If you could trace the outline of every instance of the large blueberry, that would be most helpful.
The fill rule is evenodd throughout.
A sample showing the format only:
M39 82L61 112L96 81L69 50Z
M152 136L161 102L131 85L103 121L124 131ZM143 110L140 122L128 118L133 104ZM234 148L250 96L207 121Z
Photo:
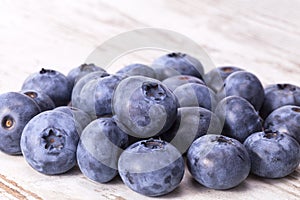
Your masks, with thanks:
M46 94L47 95L52 99L56 106L59 106L66 105L70 102L71 98L71 93L72 89L68 80L66 76L59 72L55 70L42 68L38 73L34 73L29 76L24 82L22 86L22 90L34 90L39 91Z
M80 79L84 76L90 73L97 71L106 72L106 70L100 67L99 67L92 63L88 64L85 63L75 68L71 69L67 75L67 77L72 88L79 80Z
M217 98L215 93L210 89L206 86L195 83L188 83L178 87L173 91L175 96L177 97L179 104L180 107L202 107L212 111L214 111L217 104Z
M164 133L160 135L161 139L171 143L173 145L182 153L185 153L192 143L196 139L206 134L221 134L222 129L222 125L220 121L216 115L212 112L204 108L198 107L184 107L182 108L178 108L178 112L176 120L170 129Z
M187 75L176 75L178 76L173 76L163 80L162 83L166 85L171 91L173 91L178 87L185 84L190 83L197 83L203 85L205 85L204 81L196 77Z
M41 111L51 110L55 108L55 105L51 98L46 94L42 92L33 90L24 90L20 92L26 95L35 101L39 107Z
M262 108L260 110L260 114L263 119L265 119L271 112L280 107L286 105L293 105L300 106L300 87L296 86L297 85L290 84L284 83L286 84L272 84L265 87L265 96Z
M118 124L127 134L141 138L148 138L161 133L169 129L175 120L176 119L178 103L174 94L163 84L158 80L141 76L131 76L121 81L114 92L112 104L113 106L113 113L116 115Z
M154 60L152 64L152 68L156 71L156 76L158 80L163 80L169 77L177 75L189 75L197 77L201 79L204 74L204 69L200 61L193 57L187 54L178 52L173 52L162 56Z
M248 101L253 105L256 110L260 109L263 103L264 99L264 89L261 82L260 81L255 75L249 72L243 71L238 71L231 74L225 79L223 88L218 92L220 95L231 96L239 96L246 99Z
M10 154L21 154L20 141L21 135L24 128L27 123L36 115L40 113L40 110L38 106L32 99L25 95L20 93L14 92L9 92L0 95L0 150L5 153Z
M99 118L90 123L84 130L80 138L77 150L77 159L79 167L82 173L90 179L98 182L103 183L107 182L111 180L118 174L117 169L117 165L119 157L123 149L125 149L128 145L128 135L118 128L113 118Z
M218 92L223 86L224 84L224 80L231 74L238 71L244 71L241 68L233 66L221 66L211 70L207 73L204 75L204 79L208 87L210 87L214 92Z
M251 162L247 151L243 145L238 141L234 139L224 136L218 135L204 135L193 142L187 153L187 165L190 172L194 179L204 186L215 189L227 189L232 188L238 185L246 179L250 171Z
M298 106L286 105L288 106L283 106L275 110L268 116L264 122L264 129L269 130L283 132L293 137L300 143L300 107Z
M119 159L118 166L119 173L124 183L131 189L141 194L148 196L159 196L164 195L174 190L180 183L183 177L184 173L184 162L183 158L178 150L172 145L166 142L161 140L150 139L148 140L143 140L133 144L126 149L121 155Z
M98 117L106 116L108 115L112 115L112 97L115 89L118 84L124 77L123 75L111 75L100 78L91 80L88 82L83 86L78 99L73 102L72 101L72 106L79 108L87 113L94 119Z
M144 76L152 78L156 78L156 74L154 70L150 67L147 65L142 64L138 63L134 63L134 64L127 65L115 73L118 74L124 74L128 76L135 76L137 75Z
M59 111L45 111L32 118L24 128L21 139L21 148L24 158L32 168L41 173L51 175L64 173L76 165L76 151L79 139L79 132L77 122L69 115Z
M240 97L236 96L231 96L225 98L219 102L215 111L216 114L224 124L223 131L222 129L222 134L236 139L242 142L251 134L262 130L262 126L261 119L258 113L250 103L246 100Z
M281 178L286 176L293 172L299 165L300 161L300 147L298 142L293 138L288 135L283 133L270 131L264 132L258 132L251 135L245 140L244 144L246 148L249 153L251 161L251 172L256 175L267 178Z

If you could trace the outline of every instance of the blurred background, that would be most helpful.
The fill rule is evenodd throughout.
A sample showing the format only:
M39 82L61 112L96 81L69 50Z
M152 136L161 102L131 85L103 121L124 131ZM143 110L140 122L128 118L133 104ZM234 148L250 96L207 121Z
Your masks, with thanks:
M14 90L18 90L22 82L28 74L38 71L41 67L54 68L66 74L72 68L84 63L89 54L99 45L105 41L121 33L138 28L150 27L163 28L175 31L188 37L200 45L210 56L216 66L225 65L235 65L252 71L262 80L264 84L276 82L287 82L299 84L298 75L300 71L300 19L300 1L296 0L285 1L273 0L252 1L248 0L204 0L200 1L194 0L185 1L157 0L150 1L142 0L112 1L90 0L80 0L76 1L66 0L30 0L18 1L0 0L0 88L1 92ZM143 57L143 53L140 52L139 58ZM130 60L116 65L122 65ZM149 57L145 62L150 61Z

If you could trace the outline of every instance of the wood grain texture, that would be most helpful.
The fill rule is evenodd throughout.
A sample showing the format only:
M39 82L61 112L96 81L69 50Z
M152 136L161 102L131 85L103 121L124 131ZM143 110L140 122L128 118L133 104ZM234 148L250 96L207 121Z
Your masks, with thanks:
M0 0L0 92L19 91L23 81L30 73L38 71L42 67L49 67L54 68L66 74L70 69L83 63L94 49L108 39L123 32L138 28L149 27L163 28L175 31L189 37L206 50L216 66L225 65L237 65L254 73L266 84L284 82L300 85L300 36L300 1L296 0L285 1L273 0L252 1L248 0L188 0L158 0L148 1L144 0L108 1L91 0L87 1L56 0L52 1L40 0L26 0L22 1L10 0ZM113 200L134 199L150 199L133 192L123 185L118 177L108 184L100 184L90 181L81 174L77 168L61 176L46 176L38 173L29 167L21 156L10 156L0 153L0 199L109 199ZM300 168L295 172L286 178L275 180L263 179L251 176L242 184L236 188L226 191L218 191L205 188L194 182L187 171L183 181L177 189L169 195L164 196L156 199L288 199L300 199ZM132 61L150 62L157 53L144 51L121 59L113 65L117 68Z

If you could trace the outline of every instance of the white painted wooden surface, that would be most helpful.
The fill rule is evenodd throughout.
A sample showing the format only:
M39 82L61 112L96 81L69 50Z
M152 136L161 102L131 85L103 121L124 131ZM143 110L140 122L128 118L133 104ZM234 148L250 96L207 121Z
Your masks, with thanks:
M287 82L300 85L300 11L300 1L296 0L283 1L277 0L264 0L260 1L242 0L188 0L158 0L148 1L144 0L108 1L91 0L87 1L56 0L52 1L40 0L26 0L22 1L10 0L0 0L0 92L18 91L25 77L43 67L54 68L66 74L70 69L79 65L84 62L88 56L98 45L117 34L137 28L147 27L166 28L180 33L192 39L205 49L216 65L223 65L230 64L242 67L256 74L264 84L283 82ZM130 199L148 199L126 188L118 177L108 184L100 184L90 181L81 174L77 168L66 174L59 176L46 176L38 173L29 167L21 156L10 156L0 153L0 199L113 199L117 200ZM251 176L242 184L238 187L227 191L218 191L205 188L193 181L188 172L178 188L170 194L156 199L300 199L300 168L293 174L283 179L274 180L262 179ZM117 62L114 66L119 67L132 61L150 62L152 58L142 52Z

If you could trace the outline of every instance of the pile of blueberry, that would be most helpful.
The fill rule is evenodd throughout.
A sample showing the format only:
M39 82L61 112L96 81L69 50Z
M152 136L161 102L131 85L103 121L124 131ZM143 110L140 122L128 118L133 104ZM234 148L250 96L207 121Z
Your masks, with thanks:
M110 182L117 174L130 189L147 196L160 196L173 191L183 179L185 166L196 181L209 188L225 190L237 186L247 178L250 172L255 175L266 178L282 178L292 173L300 164L300 87L290 84L275 84L264 87L255 75L241 68L230 66L218 67L204 74L203 65L195 57L182 53L169 53L158 58L149 66L141 64L131 64L112 74L93 64L84 64L71 70L66 76L56 70L44 69L31 75L24 81L20 92L9 92L0 95L0 151L12 155L22 154L30 166L38 172L49 175L63 174L77 165L83 174L91 180L102 183Z

